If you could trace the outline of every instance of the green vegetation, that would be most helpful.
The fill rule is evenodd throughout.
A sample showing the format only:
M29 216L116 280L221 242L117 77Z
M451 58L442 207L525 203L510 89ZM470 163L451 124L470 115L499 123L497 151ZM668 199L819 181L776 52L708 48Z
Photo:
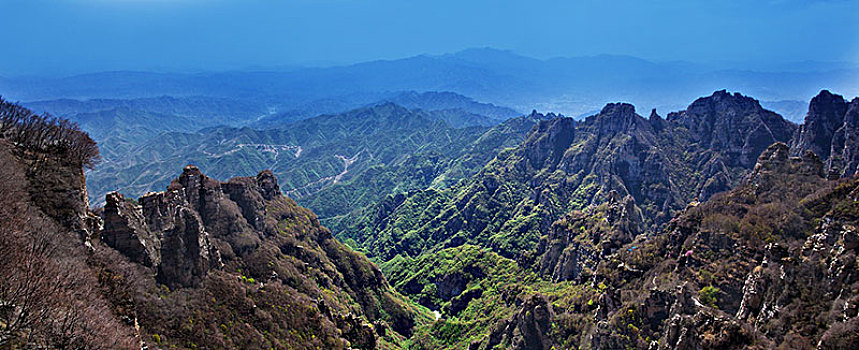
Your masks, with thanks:
M717 301L718 303L717 295L721 292L718 288L711 286L705 286L699 291L698 295L702 304L712 307L717 307Z

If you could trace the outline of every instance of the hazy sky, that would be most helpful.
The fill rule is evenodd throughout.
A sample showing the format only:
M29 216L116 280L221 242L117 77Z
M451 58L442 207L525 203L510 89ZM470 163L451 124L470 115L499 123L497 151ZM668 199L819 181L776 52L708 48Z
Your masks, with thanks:
M541 0L516 1L496 0L133 0L0 0L0 31L3 39L0 66L1 74L64 73L126 69L147 70L221 70L261 66L335 64L451 52L473 47L494 47L536 57L624 54L655 60L729 61L799 61L806 60L859 62L859 1L838 0L820 1L780 0L667 1Z

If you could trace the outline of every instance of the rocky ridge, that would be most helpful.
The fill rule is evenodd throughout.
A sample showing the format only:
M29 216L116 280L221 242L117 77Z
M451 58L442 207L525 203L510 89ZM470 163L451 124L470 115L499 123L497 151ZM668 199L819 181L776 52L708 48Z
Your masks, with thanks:
M397 252L420 253L421 248L410 246L408 241L399 241L403 235L392 232L391 222L404 221L413 223L398 229L446 247L467 243L490 247L504 256L531 265L540 260L536 247L543 234L550 231L552 223L566 213L609 201L611 196L630 197L641 212L645 228L659 228L693 200L704 200L737 184L751 169L757 156L772 142L789 142L796 126L761 108L757 101L741 95L718 91L711 96L698 99L685 111L671 113L666 120L653 112L648 120L638 115L632 105L621 103L607 105L597 114L578 123L568 118L557 118L538 122L518 148L502 152L476 175L459 185L445 191L416 193L402 201L397 209L384 211L385 217L372 217L377 210L369 209L367 216L339 234L355 240L372 255L387 260L396 255L390 244L379 244L393 238ZM411 212L415 208L429 208L430 212Z
M503 343L510 346L517 315L530 295L544 295L554 310L549 318L556 328L539 342L562 348L748 348L801 347L857 344L850 336L852 308L841 303L842 291L854 290L851 277L840 275L845 284L824 285L831 280L817 277L855 263L849 249L842 248L839 241L852 242L849 189L855 181L832 174L837 158L816 155L809 143L797 141L823 113L818 101L837 100L824 90L811 104L806 122L799 128L745 96L718 91L665 118L652 110L648 120L638 115L630 104L608 104L600 113L579 122L563 117L538 122L519 147L503 151L476 175L448 190L413 191L388 198L378 207L370 208L366 223L359 223L344 232L379 261L399 290L427 306L441 308L443 318L416 339L430 347L448 343L452 336L444 332L466 323L459 335L473 348L489 348ZM494 277L475 273L467 259L455 258L475 250L522 269L518 277ZM829 135L841 153L852 154L854 146L838 140L837 128L849 136L848 108L829 113L840 117ZM815 246L833 253L814 257L823 264L809 264L798 246ZM491 304L500 326L487 326L482 333L471 328L485 323L478 315L489 310ZM426 265L462 264L462 270L435 270L428 278ZM841 222L822 239L806 240L834 220ZM836 317L821 313L794 310L839 310ZM773 289L772 275L788 280ZM501 278L508 287L490 287ZM790 293L788 285L801 289Z
M314 331L316 336L329 335L319 339L329 346L339 347L344 345L338 338L356 348L374 348L387 327L400 334L409 334L415 323L415 312L391 290L378 268L336 241L327 230L320 226L315 216L281 194L276 177L269 171L260 172L256 177L239 177L223 183L207 177L196 167L189 164L164 192L149 193L140 198L137 204L116 193L108 194L103 215L105 224L101 234L102 241L124 255L130 260L154 271L156 280L169 288L207 293L224 293L211 290L219 284L228 283L218 288L232 288L228 279L232 274L233 281L255 284L256 303L266 303L265 290L286 288L297 294L290 303L297 306L312 300L311 307L322 328ZM166 337L182 341L183 337L143 318L142 325L175 334ZM285 339L264 337L266 342L282 343ZM309 346L314 343L301 341L293 346ZM333 294L322 294L323 290L334 290ZM201 338L195 341L206 342L210 340Z

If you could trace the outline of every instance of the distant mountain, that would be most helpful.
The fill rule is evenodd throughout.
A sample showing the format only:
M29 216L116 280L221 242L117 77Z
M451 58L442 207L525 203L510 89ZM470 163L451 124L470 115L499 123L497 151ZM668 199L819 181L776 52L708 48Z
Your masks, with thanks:
M305 117L348 110L357 106L336 105L341 101L362 99L365 105L380 100L387 93L401 91L448 91L467 96L483 102L506 106L522 111L549 110L577 115L598 109L607 102L621 100L648 108L682 105L702 94L728 87L771 101L808 99L824 86L858 95L854 82L859 78L859 69L846 65L827 66L816 64L785 66L783 71L744 69L740 66L695 64L686 62L653 62L633 57L608 55L540 60L494 49L474 49L451 54L432 56L425 55L393 60L374 61L345 66L269 72L237 72L182 74L131 72L106 72L59 78L8 78L0 80L0 90L8 99L29 101L50 99L135 98L169 95L178 97L201 96L239 100L263 106L272 106L285 113L297 112ZM334 109L304 113L315 101L328 101Z
M412 109L422 109L427 111L442 110L461 110L473 114L485 116L495 120L502 121L523 114L509 108L497 106L493 104L477 102L470 98L451 92L425 92L421 93L411 91L400 93L384 100Z
M202 129L196 132L162 132L142 141L122 142L121 138L108 137L101 141L105 162L89 174L89 190L93 203L100 203L107 192L115 188L131 195L139 195L167 185L171 179L165 169L191 163L211 170L212 176L229 177L251 173L257 168L269 168L282 179L282 186L287 194L310 206L324 218L340 215L377 201L387 194L414 189L422 189L433 185L446 186L472 174L502 148L516 146L536 121L532 118L517 118L491 128L487 126L455 127L445 121L445 115L409 109L390 103L385 103L340 114L324 115L287 124L279 129L259 130L248 128L219 127ZM133 135L148 129L142 127L137 131L127 131ZM142 122L147 115L138 115Z
M99 112L118 109L125 110L135 110L160 114L173 115L194 120L198 126L190 128L183 128L184 131L193 131L205 127L220 125L229 125L236 126L244 124L249 120L260 118L270 112L267 109L257 104L223 98L216 98L196 96L183 97L159 96L160 97L125 99L95 99L85 100L63 99L26 102L25 106L38 113L48 112L52 114L66 117L84 123L80 118L72 117L77 114ZM177 127L168 123L163 125L167 130ZM177 125L181 124L180 120Z
M336 96L311 102L294 108L288 111L264 117L250 123L249 126L261 129L268 129L281 127L285 124L323 114L333 114L340 113L353 109L391 102L412 109L421 109L447 122L455 127L482 126L491 126L510 118L521 115L515 110L486 103L477 102L468 97L451 92L423 92L407 91L405 92L375 94L371 93L353 94L345 96Z
M109 139L120 138L128 142L138 142L143 141L162 132L190 132L201 128L207 122L202 122L194 118L185 117L122 107L72 114L69 118L77 123L97 140L104 142Z

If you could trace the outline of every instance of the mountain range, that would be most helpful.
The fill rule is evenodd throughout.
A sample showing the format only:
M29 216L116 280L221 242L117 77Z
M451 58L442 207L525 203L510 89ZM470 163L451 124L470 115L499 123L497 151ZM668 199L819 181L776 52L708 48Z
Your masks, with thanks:
M196 73L102 72L58 78L14 77L0 78L0 89L8 99L28 102L59 99L123 99L200 96L241 101L259 106L248 110L275 110L299 116L320 106L341 106L336 110L316 110L308 116L344 111L358 106L353 102L371 103L383 99L386 95L403 91L448 91L471 97L479 101L510 107L519 111L548 110L575 116L599 109L606 102L622 100L650 108L676 109L698 96L727 86L768 101L796 100L805 101L823 87L859 95L854 83L859 73L858 67L841 64L802 64L761 68L747 65L702 64L686 62L654 62L634 57L606 55L568 58L536 59L507 51L483 48L442 55L423 55L399 59L374 61L343 66L302 68L285 70Z
M791 123L750 96L719 90L663 117L654 108L645 119L630 103L610 103L583 119L534 112L510 119L505 108L480 104L452 119L450 113L464 104L428 103L432 108L407 108L389 101L344 112L287 122L276 128L217 126L193 130L152 130L125 151L103 140L105 164L84 175L85 160L71 156L70 135L83 135L74 125L35 115L22 107L3 102L0 153L4 163L1 213L6 240L0 242L2 280L0 329L0 344L99 348L177 348L546 349L558 348L739 349L794 348L844 349L859 346L859 277L855 273L859 248L856 171L859 167L859 97L849 101L824 89L811 99L802 124ZM119 106L90 113L80 120L128 120L122 123L92 122L93 130L135 129L134 119L157 125L169 119L168 114ZM87 205L88 185L104 189L128 178L162 190L130 195L108 192L101 208ZM404 94L397 103L408 104L411 95L425 101L457 101L455 94ZM60 135L50 142L22 142L26 136ZM456 120L479 120L472 125L454 125ZM32 295L7 292L32 287ZM464 61L480 51L457 56Z

